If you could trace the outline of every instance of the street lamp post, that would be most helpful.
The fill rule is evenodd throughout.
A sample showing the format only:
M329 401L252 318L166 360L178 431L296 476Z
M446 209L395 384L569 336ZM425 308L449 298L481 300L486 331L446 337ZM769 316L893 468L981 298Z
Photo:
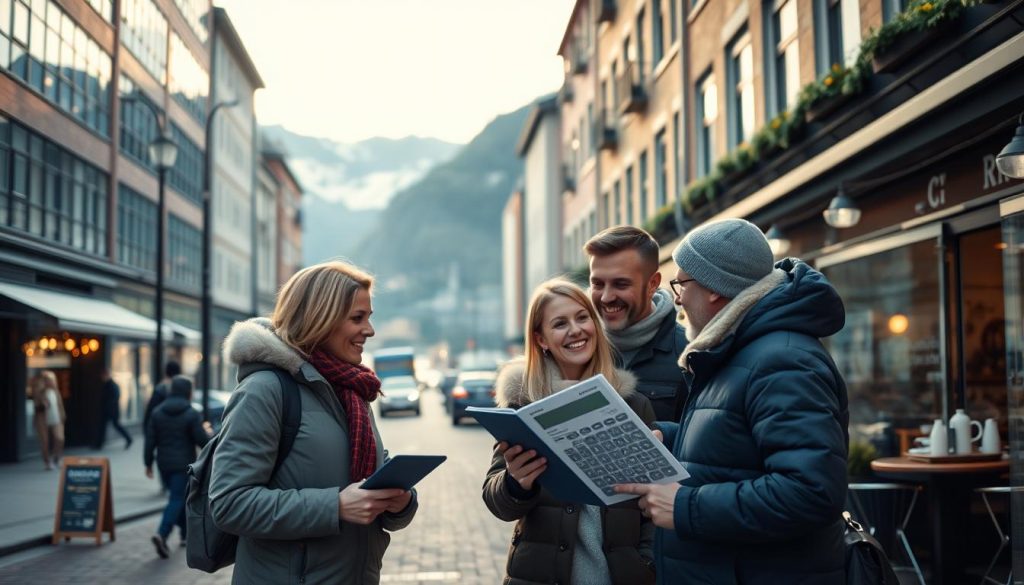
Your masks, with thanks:
M211 320L211 303L210 260L212 244L211 183L211 154L213 146L212 139L212 122L217 111L223 107L232 107L238 105L238 99L218 103L212 107L206 120L203 177L203 197L202 284L201 316L202 342L201 351L202 357L200 365L202 392L202 413L204 422L209 419L210 360Z
M163 309L165 250L165 216L166 202L165 191L167 171L174 166L178 150L177 146L167 132L165 119L151 102L137 95L125 96L124 101L131 101L142 104L150 110L157 124L158 136L149 145L149 155L151 162L156 168L158 176L158 212L157 231L155 316L156 324L156 335L153 380L154 385L163 377Z

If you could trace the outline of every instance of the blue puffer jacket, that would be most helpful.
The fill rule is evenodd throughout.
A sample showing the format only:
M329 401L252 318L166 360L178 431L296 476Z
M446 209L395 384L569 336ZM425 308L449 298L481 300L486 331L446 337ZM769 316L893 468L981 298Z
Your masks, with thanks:
M691 475L677 492L674 511L675 531L658 530L656 545L659 583L732 584L842 585L845 581L842 511L847 487L848 408L845 384L819 338L832 335L844 327L845 313L841 299L822 274L798 260L788 259L777 264L774 272L730 302L687 348L679 361L691 374L691 390L680 423L660 423L666 443Z

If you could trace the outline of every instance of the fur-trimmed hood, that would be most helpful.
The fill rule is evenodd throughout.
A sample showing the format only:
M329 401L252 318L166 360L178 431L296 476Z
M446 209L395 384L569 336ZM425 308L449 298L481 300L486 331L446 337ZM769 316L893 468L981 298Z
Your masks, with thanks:
M251 363L266 363L283 369L293 375L298 374L302 366L306 361L300 353L280 339L274 332L270 319L257 317L235 323L224 341L222 354L227 362L240 366Z
M506 363L500 370L495 384L496 402L499 407L522 406L530 402L524 385L525 375L525 357L519 357ZM630 371L619 369L614 370L619 381L615 388L619 395L625 400L636 393L637 379ZM548 362L549 384L555 393L575 384L576 380L566 380L561 377L557 365L550 358Z

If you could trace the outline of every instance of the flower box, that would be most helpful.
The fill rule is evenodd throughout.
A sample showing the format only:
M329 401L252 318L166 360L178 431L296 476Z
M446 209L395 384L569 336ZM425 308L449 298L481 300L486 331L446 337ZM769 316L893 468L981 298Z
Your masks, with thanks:
M929 44L937 40L951 29L953 22L945 21L934 27L911 31L902 35L891 44L884 48L875 52L872 59L872 68L875 74L895 71L909 59Z
M809 123L822 120L833 113L848 102L849 102L852 96L847 94L838 93L818 100L811 105L805 112L805 121Z

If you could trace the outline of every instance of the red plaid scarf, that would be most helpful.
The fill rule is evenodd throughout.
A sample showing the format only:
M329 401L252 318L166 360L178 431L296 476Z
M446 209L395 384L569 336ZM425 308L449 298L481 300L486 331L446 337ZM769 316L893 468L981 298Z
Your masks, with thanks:
M345 411L349 430L349 439L351 448L350 467L351 481L358 482L370 476L376 470L376 444L373 434L369 414L369 404L380 394L381 380L367 367L346 362L318 348L309 356L309 361L332 386Z

